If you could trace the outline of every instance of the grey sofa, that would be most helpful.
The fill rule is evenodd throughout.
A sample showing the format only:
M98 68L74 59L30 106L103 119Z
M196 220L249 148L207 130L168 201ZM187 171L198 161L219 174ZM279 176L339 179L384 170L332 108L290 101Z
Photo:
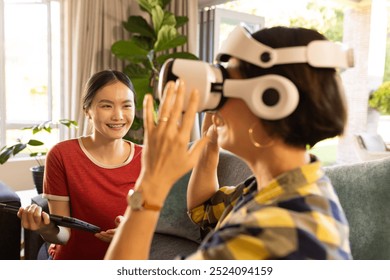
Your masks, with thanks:
M372 161L345 165L325 167L325 172L329 176L338 195L350 225L350 241L352 254L354 259L370 260L381 259L390 260L390 158ZM186 188L190 174L186 174L173 188L163 209L159 222L157 226L150 257L152 259L170 259L178 255L186 255L196 250L201 238L198 227L190 222L186 214ZM220 185L233 185L245 179L250 173L248 167L240 160L228 153L222 151L218 173Z
M325 167L325 171L330 178L338 195L350 225L350 239L352 254L355 259L371 260L378 259L390 259L390 211L388 206L390 201L390 158L353 164ZM190 221L186 213L186 191L190 173L188 173L177 182L169 194L156 228L149 259L173 259L179 255L187 255L196 250L201 241L200 229ZM225 151L221 151L218 169L218 176L220 185L234 185L246 179L251 173L249 169L240 159ZM45 206L45 201L39 197L34 199L35 203ZM36 255L38 247L33 245L35 251L29 255Z

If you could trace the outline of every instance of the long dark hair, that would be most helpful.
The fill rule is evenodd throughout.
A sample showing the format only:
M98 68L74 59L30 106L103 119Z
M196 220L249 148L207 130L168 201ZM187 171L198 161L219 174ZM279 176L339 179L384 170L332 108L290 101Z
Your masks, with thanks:
M136 102L136 99L134 87L131 81L127 75L119 71L115 70L105 70L98 72L91 76L86 85L82 102L83 102L83 110L87 110L89 109L96 94L98 90L109 84L119 81L125 85L133 92L134 96L134 102Z
M268 69L264 69L243 61L240 61L240 72L247 78L261 76L267 74L274 74L281 75L291 80L299 90L299 105L293 113L284 119L273 121L265 120L261 120L269 134L281 137L288 144L299 147L313 146L318 142L324 139L334 137L343 133L347 118L347 112L340 80L336 71L334 68L314 68L305 63L280 65L274 66ZM326 40L326 38L315 30L301 28L273 27L274 28L264 29L252 34L253 38L262 43L274 48L277 48L306 45L313 40Z

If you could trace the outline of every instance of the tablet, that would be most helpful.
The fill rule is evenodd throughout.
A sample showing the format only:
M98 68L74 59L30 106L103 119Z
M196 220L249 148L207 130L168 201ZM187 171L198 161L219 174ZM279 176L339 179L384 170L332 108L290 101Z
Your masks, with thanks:
M60 226L77 229L86 231L94 233L97 233L101 231L100 227L94 225L76 218L49 214L50 218L51 221L57 225ZM17 214L19 207L2 203L0 203L0 211L15 214Z

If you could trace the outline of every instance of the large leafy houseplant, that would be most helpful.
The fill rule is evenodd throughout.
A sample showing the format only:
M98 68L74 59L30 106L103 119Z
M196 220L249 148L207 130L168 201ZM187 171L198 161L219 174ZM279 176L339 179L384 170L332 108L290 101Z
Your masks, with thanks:
M159 73L162 66L165 61L170 58L176 58L197 59L196 56L188 52L176 52L174 49L187 43L187 37L178 33L178 28L184 25L188 22L188 17L184 16L176 16L167 10L167 6L172 0L137 0L140 8L148 14L150 18L149 23L143 16L130 16L127 21L123 23L123 27L131 34L129 40L122 40L115 42L112 46L111 51L117 58L127 61L124 71L132 81L137 95L137 111L135 120L130 130L134 132L142 130L143 125L142 118L142 105L145 94L153 92L154 85L156 85ZM135 133L133 137L129 136L130 139L138 143L142 143L142 133L137 134ZM159 106L156 100L155 107Z
M40 140L35 139L31 138L25 139L22 137L17 140L15 144L2 147L0 151L0 164L4 164L8 161L11 156L15 156L23 151L27 150L29 156L34 158L38 165L31 167L33 175L34 182L37 189L38 193L42 192L44 165L42 157L47 154L48 149L45 145L45 143ZM22 130L30 130L32 135L42 132L51 133L54 126L63 125L69 128L73 127L77 128L79 124L75 121L66 119L62 119L57 122L50 121L46 121L29 127L22 128Z
M372 93L370 97L369 102L370 107L375 109L379 111L381 114L386 115L390 115L390 81L386 81L376 90Z

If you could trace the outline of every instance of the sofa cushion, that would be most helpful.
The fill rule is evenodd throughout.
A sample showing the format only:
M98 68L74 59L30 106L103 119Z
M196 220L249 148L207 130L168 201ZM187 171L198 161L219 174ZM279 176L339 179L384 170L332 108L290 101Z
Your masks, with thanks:
M153 239L149 256L149 260L169 260L174 259L179 256L184 256L189 255L195 251L196 251L199 246L198 243L187 239L174 236L167 234L163 234L155 233Z
M156 228L156 232L162 234L167 234L187 239L197 243L201 243L201 237L199 227L191 222L187 214L187 209L186 196L188 183L191 173L189 172L180 179L172 188L166 200L163 208ZM236 185L250 176L251 171L243 161L227 151L221 150L219 163L217 173L220 186L231 185Z
M340 202L345 211L350 227L350 240L352 255L354 259L390 259L390 212L389 208L390 194L390 158L386 158L378 160L360 163L329 167L325 168L326 173L330 178L335 189L339 197Z
M165 234L185 238L194 242L201 243L199 227L193 223L189 218L187 214L186 197L187 187L190 176L191 173L187 173L175 184L168 195L163 208L160 214L160 217L155 230L156 233Z

